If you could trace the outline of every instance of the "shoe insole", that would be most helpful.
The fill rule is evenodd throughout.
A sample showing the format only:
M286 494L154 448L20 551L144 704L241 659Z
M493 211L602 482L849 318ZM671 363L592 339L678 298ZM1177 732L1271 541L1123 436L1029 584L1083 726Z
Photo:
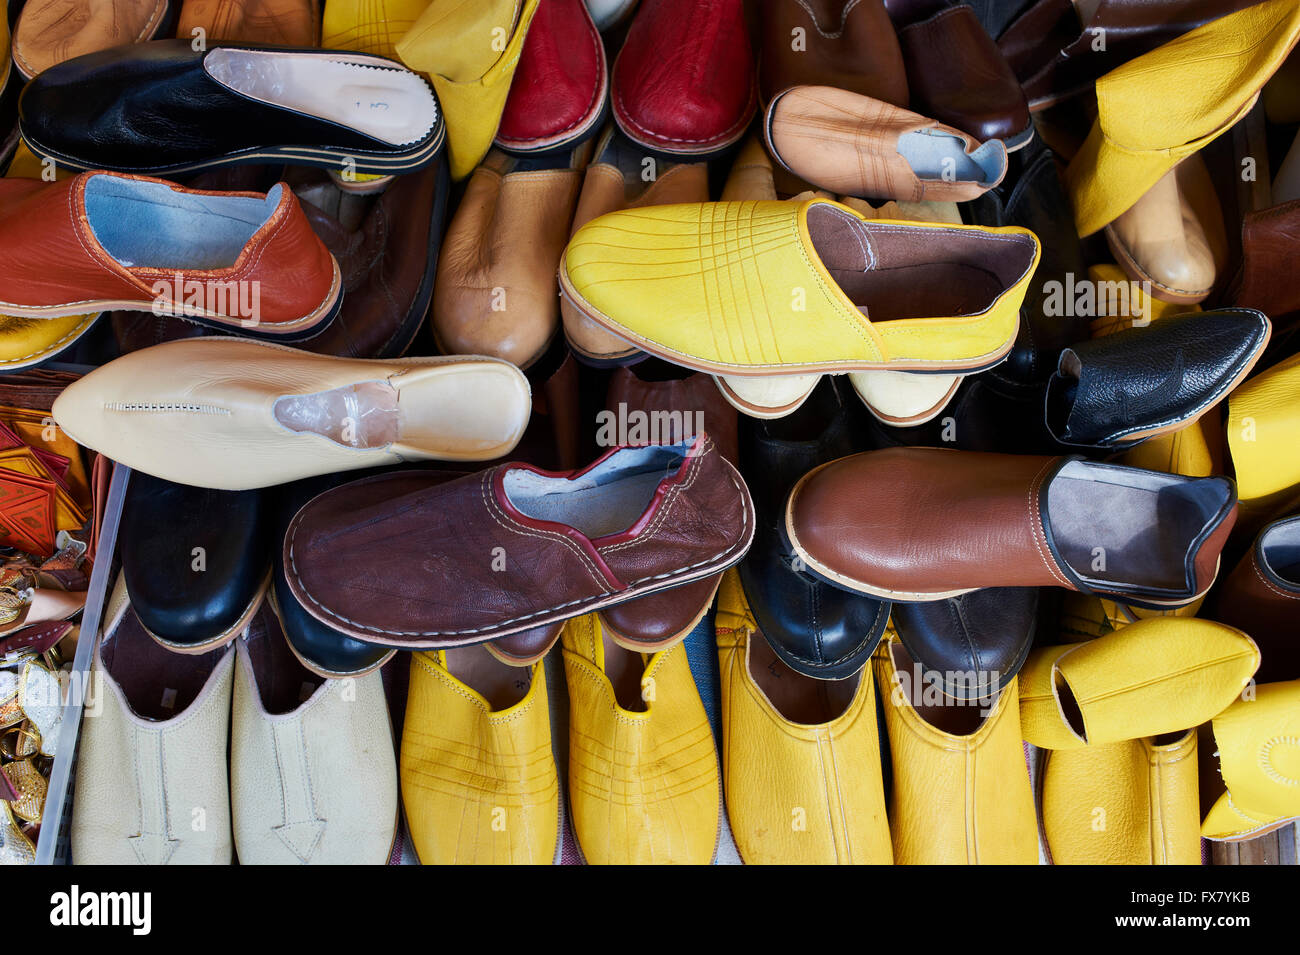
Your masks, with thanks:
M661 481L681 468L693 439L670 445L652 445L623 451L605 460L586 472L573 478L553 477L522 469L507 470L503 480L504 489L511 503L522 513L535 519L570 525L592 540L626 530L646 511Z
M452 676L484 697L494 712L504 710L520 702L528 693L534 675L529 667L514 667L501 662L481 644L458 648L452 648L445 651L446 668Z
M604 671L613 688L617 704L624 710L630 712L643 712L648 709L642 683L650 655L625 649L613 641L607 631L603 631Z
M181 654L168 649L157 643L147 632L132 609L127 608L116 628L101 645L101 657L108 672L119 684L132 710L140 717L151 720L169 720L179 715L196 699L210 676L229 648L222 648L203 654Z
M756 631L748 638L748 666L751 677L774 707L785 719L798 724L817 725L828 723L843 714L853 699L862 676L861 672L851 677L838 680L825 680L815 679L796 672L778 658L760 631Z
M987 183L997 180L1006 169L1005 150L994 142L986 142L970 153L966 153L963 140L951 134L934 129L925 129L902 134L899 138L897 149L920 180Z
M395 147L423 140L437 122L437 103L431 90L418 73L388 65L378 58L344 53L322 54L219 48L208 53L204 60L204 69L217 82L245 96L275 106L286 108L344 126Z

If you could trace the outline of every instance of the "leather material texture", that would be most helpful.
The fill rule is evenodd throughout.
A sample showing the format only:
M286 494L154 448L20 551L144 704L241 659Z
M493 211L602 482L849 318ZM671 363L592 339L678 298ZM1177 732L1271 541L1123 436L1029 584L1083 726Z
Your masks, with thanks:
M728 571L721 586L715 623L721 678L723 745L722 769L728 819L741 856L747 864L891 864L891 838L886 814L874 680L869 670L848 679L848 705L826 708L828 719L813 723L802 709L787 716L757 680L766 668L760 663L764 637L748 607L737 575ZM771 671L784 702L796 698L812 712L827 685L779 668Z
M573 233L597 217L616 210L688 202L703 202L709 199L708 167L702 163L654 163L654 176L645 178L643 164L637 164L637 174L629 180L617 162L617 156L600 149L595 160L587 167L572 222ZM640 354L639 350L585 316L563 297L560 306L565 335L574 354L581 360L599 364L626 360ZM616 131L611 139L621 138Z
M429 5L428 0L331 0L325 0L320 46L329 49L353 50L398 59L396 45L411 28Z
M646 382L627 369L618 369L611 378L605 406L614 424L623 419L628 425L627 439L631 444L643 440L667 442L681 440L692 434L708 433L722 456L734 466L738 464L737 415L708 376L696 374L680 379ZM600 612L602 626L618 644L628 649L650 651L662 649L684 638L711 606L722 575L714 575L689 584L616 605ZM633 430L642 422L650 429L642 437Z
M952 2L936 13L929 13L936 4L922 4L919 19L908 16L909 10L895 11L896 4L887 4L895 24L907 72L910 106L916 112L966 132L982 142L992 139L1011 140L1013 145L1021 143L1027 131L1032 131L1028 105L1017 78L968 5Z
M850 590L900 600L938 600L983 587L1054 586L1091 591L1130 603L1175 606L1197 599L1213 583L1220 553L1237 514L1231 483L1222 478L1158 480L1168 491L1205 496L1205 509L1187 499L1145 529L1147 545L1124 560L1117 552L1137 541L1131 523L1105 532L1096 523L1088 527L1058 517L1047 496L1067 467L1076 467L1119 495L1123 488L1149 486L1154 473L1110 465L1027 455L1006 455L941 448L891 448L844 457L810 472L791 492L782 531L810 574ZM1096 555L1073 570L1060 554L1073 550L1088 553L1104 538L1112 550L1109 564L1095 565ZM1186 523L1168 550L1157 533L1177 510ZM863 512L861 487L872 487L871 512ZM954 524L952 514L969 515L962 523Z
M941 681L945 694L963 700L981 699L998 692L1019 672L1033 644L1039 606L1038 588L985 588L942 601L893 604L890 621L905 649L926 675L933 674Z
M1250 550L1217 589L1211 615L1214 619L1248 633L1261 649L1261 663L1256 681L1266 683L1300 678L1300 649L1295 638L1295 623L1300 613L1300 562L1295 544L1300 537L1300 516L1293 516L1271 523L1261 531Z
M763 104L769 103L782 91L794 86L826 86L847 90L904 108L908 102L907 77L896 34L881 0L761 0L757 7L760 15L758 76Z
M451 674L442 651L411 654L411 675L401 747L400 779L407 824L418 856L423 864L551 864L555 858L560 826L559 780L552 747L546 680L541 662L519 673L527 689L515 703L496 708L480 693ZM480 647L451 653L485 653Z
M172 483L139 471L132 475L124 502L119 534L122 569L136 616L153 637L171 649L192 652L229 642L246 626L265 591L270 568L271 538L265 526L266 511L262 491L222 491Z
M246 42L295 47L317 47L321 40L321 10L319 0L182 0L175 36L179 38L192 38L194 29L202 29L208 41Z
M302 207L310 225L341 266L344 301L339 313L325 330L298 346L312 352L352 358L394 358L406 352L429 312L446 221L449 175L445 158L436 163L417 172L398 177L371 204L355 227L346 227L332 214L313 204L314 193L303 199Z
M399 62L362 53L210 42L198 51L189 38L122 47L80 57L48 70L26 87L19 103L21 135L35 153L75 167L161 175L240 162L264 162L281 156L297 163L379 174L413 171L437 160L447 135L436 97ZM293 105L295 95L302 95L289 78L281 79L287 104L240 92L217 79L209 60L216 52L253 49L263 54L279 53L303 70L320 70L325 65L350 74L349 84L386 88L376 77L408 76L427 95L420 101L408 94L403 99L411 124L420 119L426 126L416 139L396 144L339 121L321 118Z
M603 43L583 0L550 0L540 6L529 29L494 142L503 149L521 151L548 149L577 141L592 133L604 111L608 93L608 74Z
M559 622L521 631L489 642L484 645L492 655L502 662L514 666L529 666L542 660L559 640L563 623Z
M681 205L614 212L586 224L572 237L561 264L561 290L574 306L606 328L655 355L696 370L756 375L877 369L971 370L995 364L1006 354L1016 334L1019 308L1039 257L1038 241L1026 230L873 221L838 203L816 199L803 202L734 202ZM911 267L934 283L905 297L874 290L878 272L892 266ZM953 265L960 257L999 277L984 296L963 282L965 266ZM855 302L827 271L831 268L854 274L869 285ZM817 248L810 233L810 216L817 234L829 234ZM668 273L661 264L667 259L681 264ZM943 291L959 288L960 303ZM942 264L936 250L948 246Z
M539 8L540 0L490 0L468 4L459 0L432 0L396 45L397 54L409 68L429 75L447 122L447 148L452 178L458 181L469 176L488 151L497 130L533 17Z
M589 614L568 621L561 638L569 698L569 746L568 789L572 826L580 850L588 864L708 864L716 852L722 807L718 758L708 717L695 686L684 647L678 644L649 656L635 657L642 709L625 709L609 679L607 650L597 615ZM618 647L614 653L631 654Z
M527 368L545 352L560 325L556 270L565 245L581 182L581 170L573 168L513 172L514 160L494 150L472 175L443 240L433 301L432 328L442 351L452 354L487 354Z
M923 136L943 145L939 165L957 170L958 157L969 157L984 144L957 129L883 101L827 86L806 86L786 90L772 99L764 120L765 141L773 156L787 169L805 181L838 194L908 201L958 202L971 200L1001 182L1007 170L1006 150L1000 141L994 141L985 163L998 165L996 177L978 170L980 178L919 174L903 152L903 138Z
M197 657L174 654L154 645L130 608L124 581L119 579L105 612L104 639L92 657L92 693L84 714L78 749L76 788L78 795L72 807L71 850L79 865L228 865L234 860L226 753L230 728L235 649L230 647Z
M1221 775L1228 789L1211 808L1202 824L1203 837L1230 842L1252 838L1300 818L1300 718L1300 680L1257 685L1254 699L1239 699L1213 719L1214 740L1218 750Z
M230 773L233 833L239 860L243 865L378 865L387 863L397 828L398 794L397 764L387 702L380 673L373 672L345 680L313 680L289 652L274 613L266 604L247 632L238 640L232 707Z
M1300 242L1300 198L1261 210L1246 213L1243 219L1241 236L1242 256L1241 271L1232 294L1232 302L1239 306L1257 309L1276 319L1300 310L1300 293L1287 277L1294 250Z
M1056 438L1066 444L1103 448L1122 448L1157 434L1173 431L1200 418L1221 401L1251 372L1271 337L1271 323L1263 313L1244 309L1226 309L1170 316L1148 327L1132 327L1107 336L1079 342L1061 352L1057 371L1049 382L1045 400L1046 422Z
M1091 235L1131 207L1170 169L1223 133L1251 109L1261 89L1300 40L1300 7L1290 0L1267 0L1207 23L1111 71L1097 81L1098 115L1086 142L1070 163L1066 175L1080 236ZM1148 106L1155 100L1167 106L1154 114ZM1194 87L1186 83L1189 74L1198 77Z
M1247 7L1258 0L1102 0L1084 24L1069 0L1039 0L1021 11L998 35L998 46L1021 82L1032 109L1042 109L1090 89L1098 78L1123 64L1217 18ZM1105 42L1099 46L1097 36L1105 36Z
M1140 620L1090 642L1040 648L1032 652L1021 674L1021 723L1025 741L1044 749L1070 749L1182 731L1208 721L1229 706L1255 674L1260 662L1259 647L1243 632L1203 619L1167 616Z
M173 8L169 0L128 0L103 8L93 9L74 0L35 0L23 6L13 33L13 61L22 74L29 79L67 59L123 45L140 43L162 35L170 21Z
M1165 737L1132 740L1071 750L1045 752L1041 771L1041 807L1043 832L1052 863L1059 865L1199 865L1201 861L1197 734L1194 728L1167 741Z
M778 658L797 673L820 679L842 679L862 670L875 649L889 619L890 603L838 589L799 572L780 534L790 489L805 473L823 463L851 453L859 447L862 409L833 379L822 382L803 408L774 424L747 417L742 424L742 468L754 497L757 520L756 541L739 568L739 576L758 627Z
M347 481L350 476L344 473L296 481L262 493L270 496L274 504L273 519L270 526L273 566L271 597L286 642L301 664L312 673L328 678L340 678L359 675L375 670L390 659L395 651L365 643L324 624L309 613L292 593L285 570L282 543L289 524L300 509L318 494ZM441 471L395 472L379 485L389 489L404 488L415 482L432 483L452 479L456 474Z
M1235 389L1229 399L1226 436L1242 506L1266 507L1271 500L1288 495L1300 481L1300 388L1300 356L1293 356L1265 370Z
M704 435L687 455L665 453L666 469L656 485L642 488L651 500L629 528L592 539L564 520L581 512L581 492L591 488L585 475L608 461L610 469L642 452L620 447L580 472L545 472L524 464L505 464L434 487L380 500L373 498L370 478L324 493L299 512L284 539L285 560L293 593L317 619L365 641L408 649L465 645L505 636L715 574L740 560L753 538L753 507L741 478ZM572 482L552 492L548 520L533 518L514 507L504 489L507 474ZM382 554L383 578L355 575L336 560L341 549L354 555ZM375 602L377 585L389 599ZM481 554L481 561L465 561L465 554Z
M1208 172L1199 156L1191 156L1167 173L1127 210L1105 228L1107 242L1117 261L1132 281L1149 284L1152 297L1179 304L1190 304L1202 301L1211 294L1217 278L1217 262L1210 234L1223 232L1222 211Z
M87 375L60 395L53 413L60 426L82 444L132 467L175 482L231 490L266 486L326 473L420 460L486 460L508 453L517 443L531 412L530 389L522 373L507 363L487 358L436 358L365 361L321 356L259 342L217 337L169 342L125 355ZM385 416L383 390L371 401L359 397L351 414L345 399L333 405L311 396L378 380L394 393L386 398L402 412L394 430L366 439L363 427L366 414ZM305 408L318 413L293 431L282 418L291 408ZM239 379L231 379L230 368L240 368Z
M298 201L285 186L276 207L227 268L183 269L148 262L125 265L110 255L98 241L86 209L85 193L88 181L97 176L154 183L162 180L105 173L85 173L65 181L48 184L26 179L0 179L0 247L12 250L13 263L8 272L0 312L43 317L85 313L88 307L161 310L209 325L275 335L297 335L322 328L334 315L341 292L338 264L309 227ZM258 289L256 326L240 314L239 295L229 290L242 286ZM203 196L216 205L224 197L264 197L255 193L221 193L186 189L167 182L169 190L183 196ZM187 287L202 290L202 301L213 307L196 306ZM140 202L142 225L150 225L148 203ZM168 236L167 240L183 246L185 236Z
M613 68L611 89L613 117L624 134L642 147L671 155L698 156L712 154L740 140L757 106L757 83L741 0L642 0Z
M1038 838L1033 796L1019 730L1017 684L1013 679L994 701L976 705L927 700L902 645L892 635L883 643L873 665L883 703L893 771L888 808L896 865L967 864L1034 864L1038 857Z

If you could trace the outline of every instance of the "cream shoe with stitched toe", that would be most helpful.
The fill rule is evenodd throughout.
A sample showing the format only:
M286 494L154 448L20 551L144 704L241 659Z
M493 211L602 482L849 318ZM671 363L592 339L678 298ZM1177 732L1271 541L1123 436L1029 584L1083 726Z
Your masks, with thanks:
M53 417L69 436L123 464L176 483L231 490L263 487L321 474L421 460L476 461L498 458L514 448L530 419L531 397L528 381L516 367L499 359L466 357L378 360L341 359L248 340L214 337L175 341L130 353L94 371L67 388L54 403Z

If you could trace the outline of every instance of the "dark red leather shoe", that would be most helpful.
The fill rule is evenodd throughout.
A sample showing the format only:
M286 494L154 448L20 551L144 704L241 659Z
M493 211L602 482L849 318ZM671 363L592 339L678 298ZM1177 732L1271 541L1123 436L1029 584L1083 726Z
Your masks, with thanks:
M645 149L664 154L702 159L725 150L743 138L758 101L754 64L745 25L742 0L643 0L613 69L612 108L616 122L626 136Z
M600 36L583 0L548 0L539 7L530 26L495 140L496 145L509 152L530 153L565 147L593 135L603 123L609 83L604 48Z
M911 110L956 128L982 141L1001 139L1009 152L1019 149L1033 139L1033 127L1026 97L1017 77L969 5L948 0L885 0L885 5L897 31L906 69Z

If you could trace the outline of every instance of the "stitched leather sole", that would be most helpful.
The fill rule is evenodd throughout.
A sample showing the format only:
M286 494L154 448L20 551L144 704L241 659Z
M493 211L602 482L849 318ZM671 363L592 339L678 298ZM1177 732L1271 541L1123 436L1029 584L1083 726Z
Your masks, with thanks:
M182 643L169 640L153 632L141 622L142 629L158 644L173 652L189 655L201 655L223 647L232 642L246 629L259 608L268 591L271 579L269 570L238 620L224 631L214 637L200 643Z

